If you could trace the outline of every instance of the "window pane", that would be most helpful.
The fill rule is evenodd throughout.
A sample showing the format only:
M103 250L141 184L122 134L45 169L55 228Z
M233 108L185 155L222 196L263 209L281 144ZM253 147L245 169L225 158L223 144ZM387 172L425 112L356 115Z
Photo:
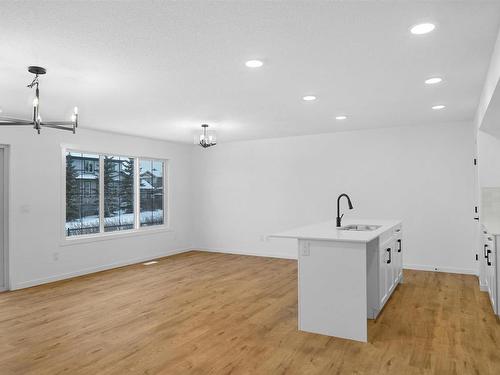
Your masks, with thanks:
M111 156L104 156L104 231L109 232L129 229L133 229L134 225L134 158Z
M66 221L65 226L66 236L90 234L99 232L99 155L70 152L66 152Z
M160 225L164 223L164 171L164 162L156 160L148 160L140 159L140 226Z

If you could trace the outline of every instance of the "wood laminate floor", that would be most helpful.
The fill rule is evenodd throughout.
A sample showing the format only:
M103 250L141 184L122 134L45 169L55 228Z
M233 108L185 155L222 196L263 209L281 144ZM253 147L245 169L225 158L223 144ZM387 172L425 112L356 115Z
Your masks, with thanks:
M135 265L23 290L0 294L0 374L44 375L71 374L384 374L500 374L500 326L493 314L486 294L479 292L476 278L472 276L415 271L404 271L405 284L400 285L377 321L369 321L369 343L365 344L297 331L297 292L296 261L289 260L197 252L191 252L161 259L157 265L149 266Z

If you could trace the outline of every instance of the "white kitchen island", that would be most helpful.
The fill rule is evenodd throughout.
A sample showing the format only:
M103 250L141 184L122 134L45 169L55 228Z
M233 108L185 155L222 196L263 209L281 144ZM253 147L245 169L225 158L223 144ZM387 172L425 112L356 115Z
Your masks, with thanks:
M373 230L359 231L338 229L334 220L298 228L270 235L275 238L292 238L298 240L298 320L299 330L366 342L367 338L367 319L375 319L402 278L402 228L401 221L393 220L345 220L342 224L342 228L351 225L367 225L378 226Z

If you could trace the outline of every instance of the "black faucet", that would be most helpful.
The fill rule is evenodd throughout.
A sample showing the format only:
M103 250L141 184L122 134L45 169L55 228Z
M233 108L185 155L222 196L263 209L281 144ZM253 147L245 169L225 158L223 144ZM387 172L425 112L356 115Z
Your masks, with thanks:
M353 206L349 197L347 194L344 193L340 195L339 196L337 200L337 212L336 223L336 227L341 227L341 220L344 215L345 214L340 215L340 200L342 197L346 197L348 202L349 209L353 210Z

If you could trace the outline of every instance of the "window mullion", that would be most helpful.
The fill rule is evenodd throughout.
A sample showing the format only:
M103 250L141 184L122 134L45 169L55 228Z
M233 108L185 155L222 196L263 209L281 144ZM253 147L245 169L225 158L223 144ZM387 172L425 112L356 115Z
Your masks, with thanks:
M99 155L99 228L99 233L104 233L104 159L103 155Z

